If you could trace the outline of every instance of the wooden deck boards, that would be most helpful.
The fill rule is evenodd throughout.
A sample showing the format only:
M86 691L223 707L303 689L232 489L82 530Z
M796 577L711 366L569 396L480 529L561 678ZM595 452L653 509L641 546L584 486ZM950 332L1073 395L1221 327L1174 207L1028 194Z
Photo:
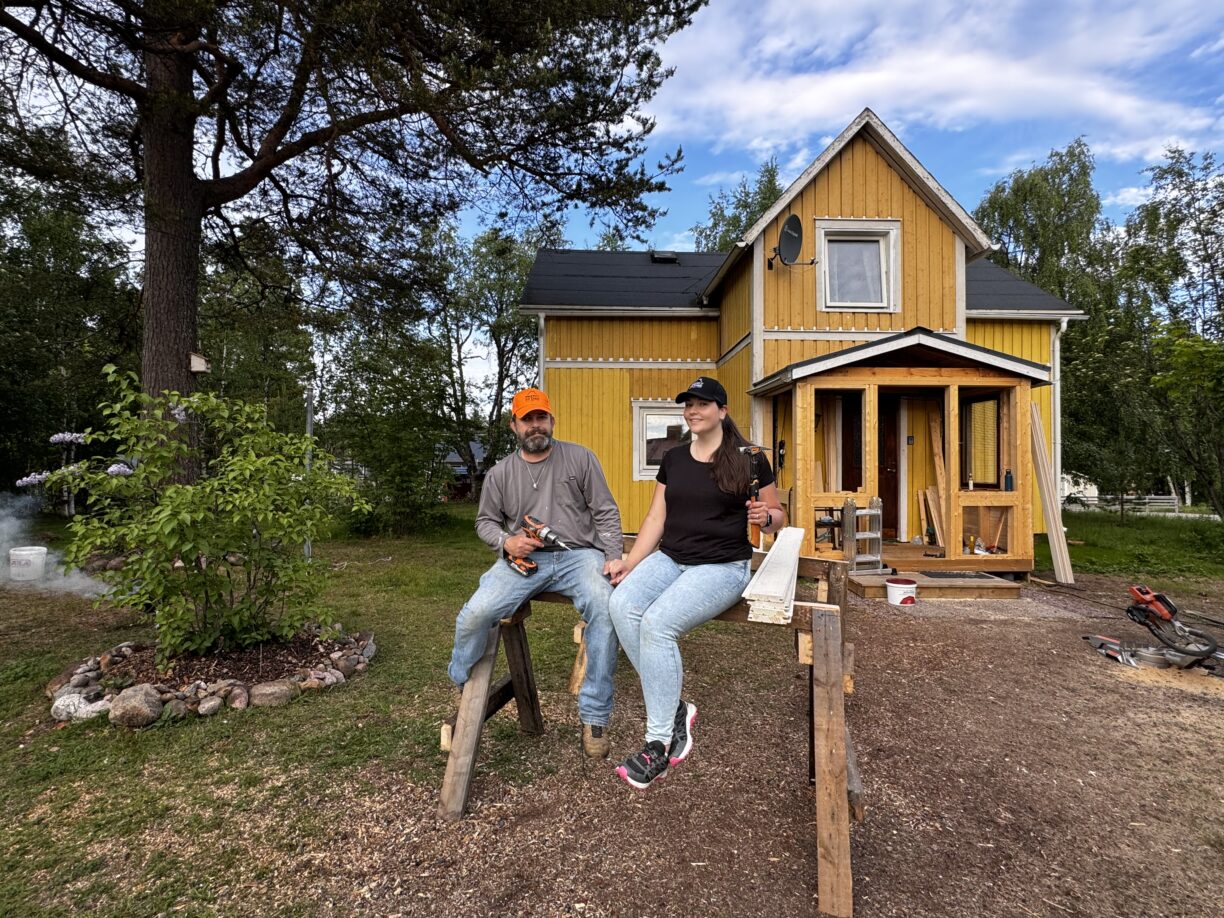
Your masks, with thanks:
M944 576L933 577L923 572L898 570L898 573L850 574L849 588L853 594L866 598L886 598L885 582L891 575L913 580L918 584L917 596L919 603L924 599L957 599L1016 598L1020 596L1021 583L976 572L974 576L960 578Z

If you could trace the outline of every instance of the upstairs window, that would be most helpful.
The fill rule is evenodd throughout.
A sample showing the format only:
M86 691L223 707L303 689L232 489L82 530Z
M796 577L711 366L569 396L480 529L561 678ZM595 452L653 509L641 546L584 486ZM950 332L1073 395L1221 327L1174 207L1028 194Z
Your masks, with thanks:
M827 311L898 311L900 307L900 222L888 220L861 220L821 219L816 221L819 265L818 280L818 308Z

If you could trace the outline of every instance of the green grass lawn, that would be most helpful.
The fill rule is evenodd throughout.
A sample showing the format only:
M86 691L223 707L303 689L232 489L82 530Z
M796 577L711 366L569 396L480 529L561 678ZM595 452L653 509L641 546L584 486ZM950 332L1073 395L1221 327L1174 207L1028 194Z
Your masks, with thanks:
M438 746L438 722L452 710L446 673L455 615L492 557L471 531L475 508L458 504L436 532L404 539L338 540L315 546L319 562L337 566L324 598L350 631L373 629L380 651L369 671L341 689L302 698L286 709L234 712L132 732L97 723L54 728L42 686L66 665L127 639L151 638L148 624L69 596L0 589L0 819L0 915L56 915L86 909L109 915L234 912L287 914L315 912L317 903L295 900L296 880L282 866L304 851L324 855L338 815L391 784L428 808L446 765ZM1107 513L1066 514L1076 572L1124 573L1172 591L1180 578L1224 578L1224 528L1219 523L1169 518L1133 518L1124 526ZM491 721L481 748L481 772L511 783L528 783L556 769L556 756L541 751L578 741L565 684L573 657L573 609L537 603L529 629L537 682L550 717L548 739L521 736L510 710ZM719 658L718 678L733 683L739 696L751 695L759 668L746 643L760 638L717 622L687 638L695 656L705 648L732 648ZM279 899L235 907L235 898L262 884ZM41 542L62 538L62 527L52 522L37 534ZM635 675L623 664L617 683L631 693ZM1037 566L1049 567L1048 547L1041 544Z
M1177 584L1205 579L1224 579L1224 522L1184 515L1128 516L1124 524L1117 514L1104 512L1069 512L1062 514L1068 540L1083 543L1068 545L1073 568L1077 572L1122 575L1171 589ZM1037 570L1052 570L1049 546L1044 537L1039 537L1036 549Z
M290 851L329 830L309 802L327 799L377 766L401 780L435 788L441 780L446 758L438 751L438 724L451 708L446 672L456 613L493 557L472 533L474 507L457 506L449 522L427 537L331 542L315 547L320 563L348 562L334 573L325 598L349 631L372 629L380 651L369 671L341 689L302 698L286 709L230 712L132 733L96 723L53 728L42 686L66 665L127 639L151 637L147 623L91 606L89 599L0 590L0 808L0 914L59 914L69 909L95 909L107 914L147 915L169 910L212 911L226 885L259 868L259 859L239 857L240 841L256 834L262 844ZM573 657L572 608L537 603L532 619L531 646L540 692L563 692ZM513 781L525 781L551 765L527 755L514 721L500 716L486 734L481 767Z

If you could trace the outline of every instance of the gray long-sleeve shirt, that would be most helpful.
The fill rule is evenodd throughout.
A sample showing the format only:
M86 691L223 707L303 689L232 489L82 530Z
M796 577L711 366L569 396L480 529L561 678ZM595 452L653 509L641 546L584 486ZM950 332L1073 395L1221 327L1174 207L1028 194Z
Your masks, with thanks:
M596 456L587 447L564 441L554 441L548 458L539 463L527 463L517 450L494 466L485 478L476 523L477 535L497 552L507 536L520 531L525 513L547 525L572 548L597 548L603 551L607 560L620 559L623 551L623 535L620 515Z

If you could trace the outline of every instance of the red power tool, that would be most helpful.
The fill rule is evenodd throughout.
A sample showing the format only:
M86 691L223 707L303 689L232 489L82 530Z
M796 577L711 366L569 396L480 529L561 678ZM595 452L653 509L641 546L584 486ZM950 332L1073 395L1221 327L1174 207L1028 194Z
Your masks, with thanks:
M569 551L573 550L550 527L528 515L524 514L522 532L528 536L545 543ZM507 554L505 560L515 572L525 577L530 576L537 571L538 565L528 557L516 558Z

